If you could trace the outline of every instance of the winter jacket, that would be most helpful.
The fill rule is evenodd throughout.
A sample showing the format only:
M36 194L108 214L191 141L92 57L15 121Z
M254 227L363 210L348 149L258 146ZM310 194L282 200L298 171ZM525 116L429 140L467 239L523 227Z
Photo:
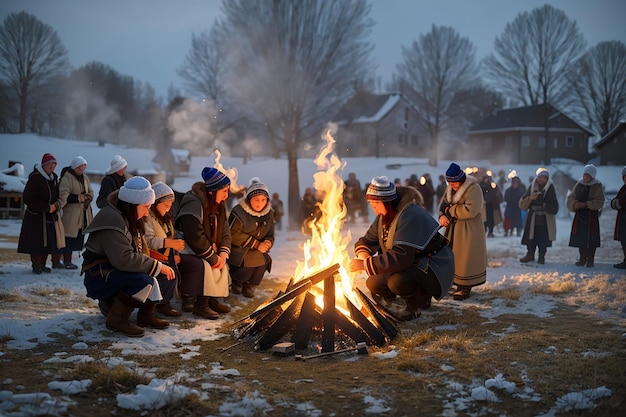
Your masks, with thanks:
M205 191L204 183L198 182L183 196L175 217L175 228L178 232L177 237L185 239L186 247L182 254L193 254L207 261L211 266L217 264L219 254L224 253L229 257L231 252L231 236L227 221L225 202L219 203L217 215L209 214L207 210L208 206L208 198Z
M68 167L68 169L64 168L59 185L59 200L62 206L62 220L65 232L65 236L73 238L78 237L80 231L84 231L93 219L93 214L91 205L94 195L89 179L85 174L77 176L74 170ZM79 199L81 195L87 196L85 202L80 202Z
M162 256L164 260L169 258L171 248L165 248L165 239L175 239L175 231L173 226L173 222L165 222L157 217L151 208L145 227L145 236L148 246L151 250L159 252ZM161 257L157 255L155 258L158 259Z
M464 286L476 286L486 283L487 253L484 224L481 214L483 203L483 194L476 178L468 175L457 191L455 193L449 185L442 198L439 209L439 217L446 216L452 221L446 229L445 235L450 240L450 244L454 253L455 269L454 284Z
M601 243L599 226L599 211L604 205L605 198L602 184L596 179L592 177L592 180L585 183L582 178L576 183L568 195L566 201L568 210L575 213L572 223L569 246L581 248L599 248ZM585 206L581 208L576 208L581 202Z
M364 251L369 256L365 262L365 270L368 275L373 275L403 271L413 264L423 271L431 270L436 277L441 289L441 294L431 294L439 299L446 295L447 291L451 286L454 278L454 257L451 250L446 244L446 240L439 232L440 227L437 221L422 207L417 202L419 198L417 191L411 187L397 187L397 191L401 199L397 207L397 213L386 232L383 227L381 216L377 216L364 236L357 241L354 250L356 255Z
M128 223L117 207L118 201L118 189L108 196L108 204L99 211L85 231L89 234L85 245L83 270L88 269L96 263L109 263L117 270L127 272L139 272L154 277L158 277L163 264L149 257L149 251L144 236L132 236L129 230Z
M23 200L25 208L18 244L18 253L39 254L51 253L58 246L51 225L54 219L58 219L58 214L62 204L59 200L58 177L53 171L49 177L38 164L29 176L23 192ZM51 205L55 205L57 209L54 214L49 212Z
M524 235L522 239L522 244L528 244L530 240L534 240L535 226L538 216L545 216L545 218L549 241L555 241L557 232L556 225L556 215L559 208L558 201L553 183L549 180L542 189L535 179L525 192L519 201L519 205L520 209L528 211L525 222L524 229ZM536 192L542 192L541 196L533 201L529 196Z
M257 250L261 242L268 240L274 245L274 212L269 203L259 212L254 211L249 205L246 200L242 200L239 205L234 207L229 217L229 223L232 240L232 252L228 263L235 266L254 267L265 265L270 265L271 259L267 253L263 254Z
M119 189L123 185L125 181L131 177L130 174L126 173L121 176L116 173L112 173L104 177L101 182L99 194L96 203L97 207L100 208L104 207L107 203L107 199L110 194L114 191Z
M611 199L611 207L617 211L614 233L614 240L617 240L621 242L626 242L626 216L624 213L626 210L626 184L620 188L620 189L615 198Z

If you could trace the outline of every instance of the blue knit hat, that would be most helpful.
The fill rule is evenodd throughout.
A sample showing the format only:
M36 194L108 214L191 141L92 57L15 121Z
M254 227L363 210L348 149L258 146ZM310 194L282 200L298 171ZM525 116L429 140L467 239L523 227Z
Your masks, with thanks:
M386 176L379 176L373 178L370 183L367 190L366 195L366 200L374 200L383 202L395 200L397 196L396 192L396 188L393 182L390 182Z
M460 182L466 178L466 176L464 172L460 167L459 165L455 163L451 163L449 167L446 172L446 181L450 183L451 182Z
M205 167L202 171L202 177L205 183L205 188L207 192L217 191L231 184L229 177L219 170L215 168L209 167Z
M119 199L128 203L139 205L144 204L153 204L155 200L155 194L150 183L146 178L139 176L134 176L125 181L118 194Z

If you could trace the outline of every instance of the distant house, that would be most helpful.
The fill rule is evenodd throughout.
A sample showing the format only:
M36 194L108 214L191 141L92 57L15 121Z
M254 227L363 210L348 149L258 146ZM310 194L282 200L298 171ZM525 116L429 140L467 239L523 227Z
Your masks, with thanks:
M385 94L379 95L367 93L359 93L340 110L335 118L334 122L340 126L335 138L337 143L336 150L341 157L354 156L400 156L427 157L430 144L430 139L419 133L418 122L419 111L407 98L400 94Z
M166 173L166 182L172 184L174 177L188 175L191 161L190 151L183 149L161 149L156 154L152 161L153 163L157 164L158 168Z
M601 165L626 165L626 120L622 120L609 132L593 146L599 157Z
M549 164L552 158L570 159L584 163L589 160L589 140L593 133L551 105L547 104L531 106L502 110L484 119L468 130L468 145L466 153L468 159L488 159L495 164ZM545 128L546 110L548 123L548 139Z

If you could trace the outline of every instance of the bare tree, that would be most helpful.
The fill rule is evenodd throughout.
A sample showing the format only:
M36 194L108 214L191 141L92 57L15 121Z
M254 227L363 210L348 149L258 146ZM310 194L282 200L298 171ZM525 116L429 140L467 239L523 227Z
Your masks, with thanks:
M478 70L475 48L468 38L463 38L452 28L433 25L430 32L422 35L408 47L402 47L402 62L397 65L397 73L394 77L394 82L414 103L420 111L423 128L427 131L431 139L431 154L429 160L430 166L436 166L438 162L438 145L440 134L447 129L451 129L458 114L452 110L463 105L462 101L470 99L470 95L461 93L478 84Z
M314 137L319 137L324 126L352 94L354 81L366 78L371 46L366 40L373 23L369 18L370 7L365 0L344 0L340 1L312 0L291 1L287 0L264 1L240 0L226 0L223 4L224 17L217 24L226 61L225 84L234 103L254 121L265 127L270 138L278 148L285 151L288 158L289 178L288 206L290 225L296 225L300 198L297 162L299 146Z
M49 26L43 23L34 16L24 12L8 14L0 28L0 74L6 81L19 104L18 116L20 133L26 132L29 112L36 112L37 109L30 108L32 104L31 96L37 96L37 90L44 88L48 81L65 72L68 64L67 59L67 52L56 32Z
M586 43L575 21L570 20L563 11L546 4L529 12L522 12L511 22L506 25L504 33L496 38L494 47L495 53L489 55L483 62L488 76L494 81L496 86L502 93L520 101L526 106L533 105L544 105L545 154L544 163L549 165L550 161L549 133L550 105L566 107L568 94L567 71L584 52Z
M568 74L572 91L575 97L574 107L587 121L589 127L597 132L601 137L605 135L623 119L626 118L626 46L620 41L609 41L600 43L591 49L572 67L572 71Z
M210 98L216 101L222 95L223 89L220 80L220 70L223 70L222 60L218 43L220 38L216 32L215 26L209 31L205 31L197 35L192 33L192 41L190 50L187 55L184 63L176 72L183 78L187 92L192 95L201 94L202 98Z
M494 46L494 53L490 54L483 62L487 74L503 94L510 96L527 106L548 103L560 106L567 95L566 71L584 53L586 43L575 21L570 20L564 12L549 5L545 5L530 12L522 12L511 22L507 23L503 34L497 37Z

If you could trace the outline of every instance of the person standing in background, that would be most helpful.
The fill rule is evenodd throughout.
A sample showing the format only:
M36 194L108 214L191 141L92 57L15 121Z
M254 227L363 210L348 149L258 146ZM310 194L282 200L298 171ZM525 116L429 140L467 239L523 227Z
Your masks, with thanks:
M455 271L454 280L456 287L453 296L455 300L463 300L468 298L473 287L486 283L487 255L485 231L481 213L483 206L483 194L477 178L465 174L458 164L452 162L446 173L447 187L439 207L439 224L446 228L445 235L449 240L454 256Z
M93 214L91 204L94 197L94 193L87 175L84 173L87 166L87 162L82 156L78 156L73 159L68 167L62 169L59 187L59 198L62 208L62 218L65 234L65 247L60 251L63 256L63 263L58 261L53 263L52 268L71 269L76 269L79 267L72 263L72 251L82 251L84 244L84 232L93 219Z
M282 230L282 218L284 215L284 207L283 202L280 198L278 193L274 192L272 196L271 206L274 211L274 218L276 230Z
M521 179L516 176L511 179L511 186L505 191L504 198L505 205L504 218L504 223L503 221L505 236L508 236L510 230L510 236L513 236L513 229L516 229L517 236L521 236L521 231L523 228L521 210L519 206L519 202L525 191L521 183Z
M126 173L127 169L127 162L121 155L115 155L111 162L109 167L106 172L106 176L102 179L98 196L96 202L97 207L101 208L107 205L107 196L114 191L119 189L130 176L130 175Z
M60 259L59 249L65 246L63 226L58 213L61 208L61 204L59 200L58 177L54 171L57 165L56 157L49 153L45 153L40 164L35 165L34 170L30 173L23 192L23 198L25 209L20 232L17 252L30 254L33 273L51 272L50 268L46 267L46 263L48 254L53 254L53 261L55 256Z
M416 187L423 199L423 206L429 214L433 214L434 210L434 202L435 190L433 186L431 177L429 173L425 173L422 177L420 177Z
M626 209L626 166L624 166L621 171L622 179L625 185L622 186L618 192L615 198L612 199L610 204L613 209L617 211L614 233L614 239L620 242L624 256L624 260L620 263L614 264L613 267L619 269L626 269L626 217L625 213Z
M596 166L589 164L583 168L583 176L574 186L568 195L566 201L568 210L575 213L572 224L570 237L569 246L579 248L579 258L575 264L577 266L582 266L593 267L596 249L601 245L599 222L599 212L604 204L605 198L602 184L596 179L597 171Z
M542 167L536 170L536 177L519 200L519 208L528 211L525 222L522 242L527 248L527 253L519 262L526 263L534 260L535 251L538 247L538 264L544 264L547 248L552 246L552 241L556 240L556 214L559 208L557 195L554 186L549 178L549 171Z

